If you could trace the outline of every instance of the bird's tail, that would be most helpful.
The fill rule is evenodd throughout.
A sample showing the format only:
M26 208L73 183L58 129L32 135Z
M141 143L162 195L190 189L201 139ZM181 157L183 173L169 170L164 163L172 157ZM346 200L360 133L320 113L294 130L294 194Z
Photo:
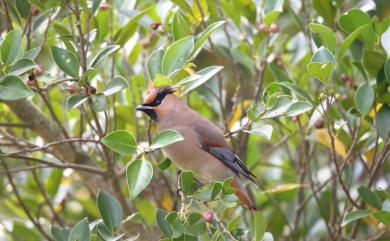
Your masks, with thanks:
M236 191L235 195L247 206L249 210L253 211L257 211L257 210L253 201L245 189L239 182L239 179L238 181L236 177L232 182L231 185Z

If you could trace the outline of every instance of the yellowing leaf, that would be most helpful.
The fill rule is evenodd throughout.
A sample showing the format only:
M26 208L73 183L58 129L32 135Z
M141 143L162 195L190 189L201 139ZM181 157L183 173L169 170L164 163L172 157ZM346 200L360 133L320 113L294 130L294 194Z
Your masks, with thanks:
M287 184L282 184L277 186L274 188L264 191L264 193L278 193L285 192L300 188L306 188L310 186L307 184L289 183L285 183Z
M163 209L168 210L172 210L173 206L173 201L169 193L168 192L164 192L160 200L160 204Z
M230 120L228 122L228 127L229 129L233 128L234 124L238 121L242 114L242 110L248 108L251 102L252 101L246 100L243 101L243 106L245 107L242 107L241 103L237 104L235 107L235 108L232 113Z
M327 129L316 129L316 137L318 141L318 142L322 144L330 149L332 148L331 139L330 137ZM334 137L335 150L337 154L344 158L346 158L347 155L345 147L341 141L336 137Z
M375 108L375 110L373 107L369 113L369 115L372 119L373 118L375 117L375 113L381 108L383 104L382 103L378 103Z

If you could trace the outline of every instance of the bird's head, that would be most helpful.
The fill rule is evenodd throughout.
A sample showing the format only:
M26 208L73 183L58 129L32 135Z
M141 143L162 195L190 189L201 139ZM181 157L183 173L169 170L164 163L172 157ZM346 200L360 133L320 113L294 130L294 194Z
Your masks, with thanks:
M173 93L177 90L176 86L172 87L170 86L168 87L159 87L161 88L150 87L147 91L142 104L136 107L136 110L142 111L146 113L152 119L157 122L158 118L158 113L162 111L166 107L167 107L169 103L166 103L165 98L169 95Z

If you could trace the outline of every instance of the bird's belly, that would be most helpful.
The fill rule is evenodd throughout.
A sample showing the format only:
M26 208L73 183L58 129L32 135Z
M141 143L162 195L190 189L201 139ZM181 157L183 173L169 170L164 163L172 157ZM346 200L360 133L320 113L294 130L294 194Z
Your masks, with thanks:
M200 147L197 141L196 133L192 133L187 130L183 132L177 130L184 138L184 140L164 147L162 149L165 155L181 169L185 170L189 170L193 171L196 178L202 181L208 182L209 181L222 181L234 174L220 161L213 156L202 149Z

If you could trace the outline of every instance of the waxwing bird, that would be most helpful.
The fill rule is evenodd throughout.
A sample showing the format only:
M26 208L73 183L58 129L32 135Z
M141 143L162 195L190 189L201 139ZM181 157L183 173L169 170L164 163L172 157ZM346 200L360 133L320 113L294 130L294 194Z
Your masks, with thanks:
M176 91L176 87L167 87L157 88L151 87L147 92L142 104L136 107L136 109L144 112L157 123L157 127L158 131L169 129L177 130L185 139L162 148L164 154L176 164L179 168L193 171L196 178L201 181L222 181L229 177L233 177L232 186L236 191L236 196L251 210L256 210L254 203L240 182L240 176L255 182L255 177L246 167L236 154L231 150L224 137L222 130L190 108L176 96L171 94Z

